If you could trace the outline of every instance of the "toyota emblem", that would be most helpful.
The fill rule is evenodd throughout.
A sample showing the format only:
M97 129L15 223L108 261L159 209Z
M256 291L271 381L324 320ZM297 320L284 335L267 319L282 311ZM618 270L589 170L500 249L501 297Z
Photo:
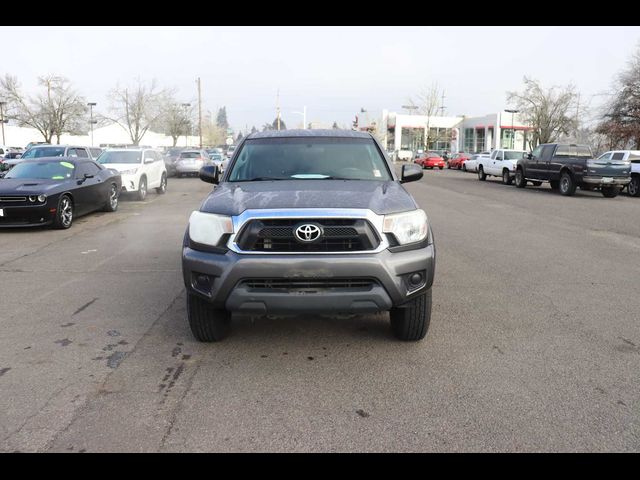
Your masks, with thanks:
M312 224L303 224L294 229L294 234L297 240L304 243L310 243L314 242L320 238L321 233L321 229L318 225Z

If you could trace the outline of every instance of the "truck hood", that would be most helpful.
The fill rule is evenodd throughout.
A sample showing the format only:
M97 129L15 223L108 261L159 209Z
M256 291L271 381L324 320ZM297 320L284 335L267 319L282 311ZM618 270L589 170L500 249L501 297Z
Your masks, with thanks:
M282 181L225 182L216 187L201 206L200 211L231 216L236 216L249 209L275 209L338 208L369 209L379 215L411 210L417 208L415 201L399 183L391 181L337 180L280 180Z
M0 195L18 195L22 194L26 195L33 194L46 194L61 187L62 183L66 183L70 180L55 181L57 180L29 179L0 179Z

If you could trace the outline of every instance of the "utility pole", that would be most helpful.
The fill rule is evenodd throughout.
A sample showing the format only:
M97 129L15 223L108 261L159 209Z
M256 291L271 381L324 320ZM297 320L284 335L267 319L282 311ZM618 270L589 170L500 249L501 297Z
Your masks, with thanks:
M580 97L580 93L578 93L577 97L576 116L575 126L576 130L576 141L578 141L578 137L579 123L579 113Z
M280 128L280 115L279 96L279 88L277 91L276 107L277 119L277 129L279 132Z
M2 101L0 101L0 123L2 130L2 144L5 145L5 136L4 125L6 122L4 118L3 106L8 102Z
M198 92L198 98L199 120L199 148L202 148L202 113L201 92L201 82L200 77L197 78Z

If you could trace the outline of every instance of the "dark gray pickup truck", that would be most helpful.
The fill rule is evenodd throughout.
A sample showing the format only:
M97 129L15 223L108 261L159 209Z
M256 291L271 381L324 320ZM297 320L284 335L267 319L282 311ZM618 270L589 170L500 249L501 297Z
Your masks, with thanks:
M562 195L572 196L578 186L584 190L600 190L603 196L610 198L617 196L620 192L630 181L630 163L626 161L621 161L594 159L591 149L587 146L571 144L554 144L541 144L526 157L518 161L516 166L515 183L518 188L524 188L528 181L538 185L543 181L548 181L554 190L559 190Z
M391 329L401 340L419 340L425 336L430 322L432 301L431 290L435 268L435 249L433 235L426 214L403 187L402 183L421 179L422 171L418 165L404 165L399 179L379 143L369 133L335 130L285 130L250 134L238 146L223 177L219 180L217 166L202 167L200 179L217 185L198 210L192 213L184 238L182 253L183 278L187 291L188 318L193 335L200 341L219 341L228 334L232 311L254 315L293 313L361 313L390 311Z

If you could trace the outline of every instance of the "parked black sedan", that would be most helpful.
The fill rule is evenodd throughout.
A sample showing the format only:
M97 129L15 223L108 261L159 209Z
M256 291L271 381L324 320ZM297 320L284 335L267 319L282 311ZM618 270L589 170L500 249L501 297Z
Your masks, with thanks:
M89 159L61 157L26 160L18 164L0 178L0 227L18 227L51 225L55 228L64 229L71 227L74 218L98 210L113 212L117 209L119 196L121 189L121 178L118 172L106 168Z

